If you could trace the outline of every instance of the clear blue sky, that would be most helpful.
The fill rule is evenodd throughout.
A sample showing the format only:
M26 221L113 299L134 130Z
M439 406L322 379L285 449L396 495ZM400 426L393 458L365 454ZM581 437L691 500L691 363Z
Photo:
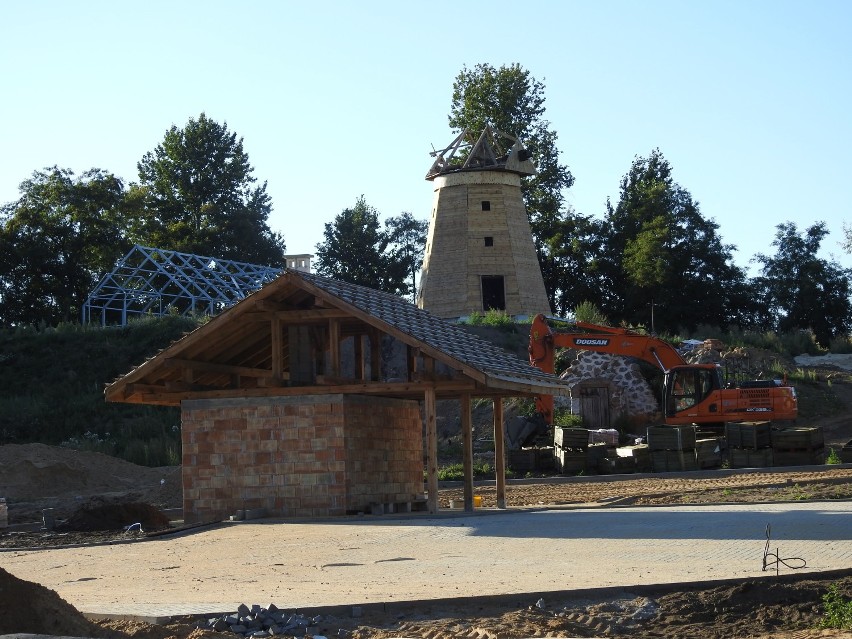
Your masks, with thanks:
M793 220L802 229L821 219L829 225L824 254L852 267L852 258L840 249L843 222L852 223L848 188L852 179L852 3L845 1L599 2L585 1L278 2L156 1L134 2L6 2L2 3L0 134L0 203L18 198L18 185L35 170L56 164L80 173L94 166L108 170L131 182L137 179L136 162L161 142L166 130L204 112L242 137L258 179L267 181L274 208L269 225L284 235L289 253L313 253L326 224L361 195L385 217L407 211L426 220L432 200L431 184L423 178L432 161L427 152L448 144L453 137L447 123L453 80L464 65L520 63L546 85L546 116L557 135L561 158L577 179L565 198L580 213L602 216L607 196L617 201L620 181L635 157L659 147L674 169L674 179L698 200L703 215L718 222L723 240L739 247L734 259L744 267L755 253L771 253L776 223Z

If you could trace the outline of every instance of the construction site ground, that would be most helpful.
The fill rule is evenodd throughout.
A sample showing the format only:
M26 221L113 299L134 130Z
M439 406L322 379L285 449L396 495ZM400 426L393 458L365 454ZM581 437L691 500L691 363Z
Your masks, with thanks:
M825 636L817 627L823 615L821 598L833 584L852 598L852 536L849 532L851 466L760 471L719 471L696 474L509 482L509 512L489 507L492 485L477 485L485 506L471 514L443 508L438 517L420 513L404 516L369 516L317 521L260 520L197 528L181 533L148 537L136 531L69 532L21 531L3 534L0 564L13 577L54 590L76 610L104 617L83 634L94 636L122 633L154 638L203 634L190 624L162 625L166 617L233 611L239 602L321 613L317 635L363 637L637 637ZM134 500L167 495L172 478L162 469L142 469L140 474L160 470L153 486L138 482ZM7 625L17 617L6 608L25 587L2 587L0 632L22 632L28 628ZM770 527L770 550L789 563L763 570L767 523ZM19 603L18 612L41 600L30 592ZM458 498L459 488L444 488L441 503ZM706 501L713 494L739 504L715 506ZM117 490L100 502L127 504ZM70 452L35 447L60 457ZM353 618L353 605L362 607L362 616ZM80 634L60 628L52 634ZM645 503L683 505L662 507Z
M239 603L268 605L320 615L312 634L357 639L401 637L493 639L531 637L784 637L852 636L842 631L818 628L825 615L822 597L833 587L852 600L852 465L709 471L675 474L542 478L509 481L506 512L495 508L494 482L478 482L475 488L484 505L471 514L448 508L463 498L460 485L441 486L441 513L352 517L320 521L260 520L157 533L163 514L179 519L180 468L144 468L97 454L35 444L0 446L0 483L8 499L10 528L0 532L0 634L27 632L57 635L154 639L213 636L190 623L190 616L229 611ZM852 413L846 411L806 425L821 425L828 446L837 448L852 438ZM79 516L82 509L106 519L131 512L146 523L127 531ZM84 530L38 530L45 507L60 521L75 519ZM177 623L150 623L175 615ZM783 560L775 573L774 554Z

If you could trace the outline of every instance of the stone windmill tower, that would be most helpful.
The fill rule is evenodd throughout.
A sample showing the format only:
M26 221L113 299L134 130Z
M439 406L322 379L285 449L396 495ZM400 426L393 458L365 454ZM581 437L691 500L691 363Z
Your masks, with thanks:
M441 318L455 318L492 309L501 310L512 316L530 316L551 312L521 193L521 176L536 174L528 152L517 139L487 127L476 141L465 130L445 149L431 153L436 159L425 178L434 183L434 196L417 305ZM509 140L511 145L507 152L502 151L497 138ZM460 159L455 157L459 149L469 149L468 155Z

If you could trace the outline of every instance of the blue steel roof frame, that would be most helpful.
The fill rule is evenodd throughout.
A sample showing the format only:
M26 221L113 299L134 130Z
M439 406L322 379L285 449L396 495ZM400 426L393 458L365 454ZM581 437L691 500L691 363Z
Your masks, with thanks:
M105 275L89 295L82 309L83 324L90 323L99 315L101 324L116 323L124 325L132 315L163 315L176 312L182 315L198 313L214 315L244 298L281 274L284 269L137 245L118 261L113 271Z

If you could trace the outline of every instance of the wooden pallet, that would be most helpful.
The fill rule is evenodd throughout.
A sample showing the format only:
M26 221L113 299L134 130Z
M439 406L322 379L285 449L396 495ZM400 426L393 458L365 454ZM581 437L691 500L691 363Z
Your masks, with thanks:
M601 460L607 457L613 449L604 443L597 443L591 444L586 449L586 461L588 469L596 468Z
M694 450L651 450L651 459L652 467L654 472L668 472L691 471L697 470L698 468Z
M530 448L524 448L516 450L509 450L507 457L507 465L509 469L515 472L529 472L536 469L536 463L538 456L536 449Z
M553 470L554 466L554 447L550 446L548 447L532 447L513 450L509 450L507 456L507 464L508 468L515 472L523 472L544 471Z
M585 472L587 468L586 463L586 451L583 449L569 449L556 447L554 456L556 471L564 475L575 475L581 472Z
M769 447L771 444L771 424L768 422L743 422L741 423L727 423L725 429L725 435L728 447L738 449L760 449Z
M781 430L777 430L772 433L772 445L773 449L813 449L824 447L824 439L823 432L821 427L813 427L811 428L790 428Z
M728 448L728 455L729 463L732 468L760 468L771 467L773 464L773 452L771 448L754 449L748 448Z
M796 466L821 465L825 463L825 451L824 447L789 449L780 449L773 447L773 466Z
M699 469L709 469L721 467L723 459L724 445L724 438L718 437L700 439L696 440L696 460Z
M839 455L842 463L852 463L852 441L849 441L843 446L839 452Z
M696 428L693 426L649 426L647 432L647 440L650 451L690 451L695 449L696 434Z
M633 459L637 472L651 472L653 468L651 460L651 452L647 444L640 444L642 445L626 446L617 448L616 452L619 457L627 457Z
M573 449L576 448L586 448L589 444L589 433L588 429L582 428L574 428L554 427L554 443L557 447Z
M600 459L597 466L598 472L602 474L631 474L637 472L636 460L632 457L611 456Z

